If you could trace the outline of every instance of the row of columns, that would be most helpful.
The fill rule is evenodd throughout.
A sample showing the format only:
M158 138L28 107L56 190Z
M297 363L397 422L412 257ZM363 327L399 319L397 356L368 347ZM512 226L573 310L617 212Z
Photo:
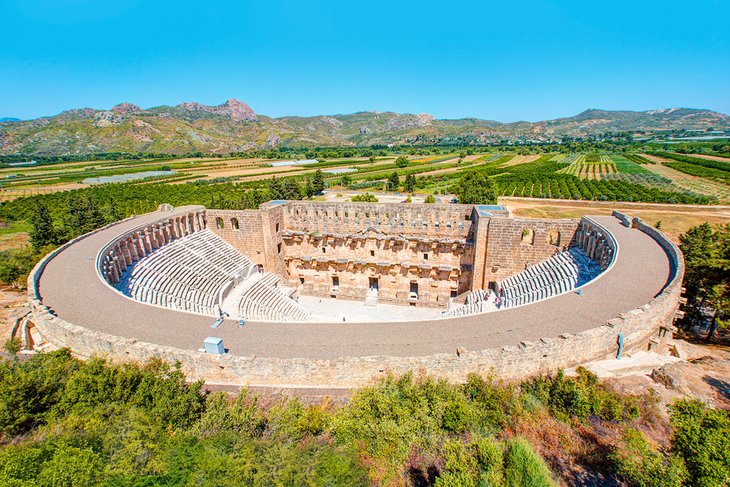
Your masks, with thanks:
M149 224L145 227L139 228L127 234L121 236L101 259L100 268L101 273L108 283L113 285L119 282L124 272L135 263L161 247L168 244L177 239L205 229L206 225L205 212L201 210L157 221Z
M614 249L605 235L602 230L595 227L582 221L581 225L577 233L577 240L579 245L594 262L598 263L603 271L607 268L613 256Z

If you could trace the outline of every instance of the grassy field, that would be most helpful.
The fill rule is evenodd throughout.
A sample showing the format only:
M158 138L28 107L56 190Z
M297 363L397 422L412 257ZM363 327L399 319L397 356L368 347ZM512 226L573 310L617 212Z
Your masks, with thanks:
M25 221L14 221L16 222L0 223L0 251L6 250L12 248L17 248L28 243L28 232L30 229L30 224Z

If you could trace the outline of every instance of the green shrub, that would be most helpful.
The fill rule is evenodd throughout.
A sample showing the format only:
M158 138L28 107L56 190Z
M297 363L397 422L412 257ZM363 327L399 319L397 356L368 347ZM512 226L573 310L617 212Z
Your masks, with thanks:
M53 487L64 487L68 486L83 487L97 485L102 473L103 464L101 458L90 449L82 449L70 446L61 446L53 452L53 457L48 461L44 463L38 478L38 485Z
M27 278L30 272L44 253L35 253L30 246L26 246L16 249L9 249L0 252L0 282L18 289L25 289Z
M609 459L614 465L618 474L625 479L631 485L646 487L680 487L688 475L684 463L681 458L666 455L651 448L640 431L629 428L623 434L620 442L615 451L609 455Z
M510 441L507 446L504 463L505 465L505 485L512 487L542 487L555 486L556 484L549 469L542 459L527 441L521 438L515 438Z
M71 373L79 368L80 363L72 358L68 350L61 350L54 352L35 355L29 360L13 362L0 360L0 433L7 435L16 435L24 433L39 424L45 423L53 408L60 400L63 395L65 385Z
M672 443L672 452L683 459L685 463L690 476L689 485L701 487L730 485L730 413L724 410L708 408L705 404L697 400L679 400L670 407L670 423L673 429Z
M468 374L467 381L462 387L462 393L473 402L476 407L478 415L482 424L496 430L500 429L506 425L510 416L514 413L516 408L515 404L516 394L514 387L496 383L493 378L484 378L475 374Z
M366 194L362 194L354 196L351 199L352 202L378 202L378 199L373 195L369 193L364 193Z
M596 376L580 366L575 378L566 377L562 369L555 377L539 377L529 380L522 385L523 392L535 397L545 405L549 407L553 415L558 418L564 420L571 418L585 419L589 416L595 416L605 420L618 421L634 420L639 417L640 411L636 397L621 395L599 383Z

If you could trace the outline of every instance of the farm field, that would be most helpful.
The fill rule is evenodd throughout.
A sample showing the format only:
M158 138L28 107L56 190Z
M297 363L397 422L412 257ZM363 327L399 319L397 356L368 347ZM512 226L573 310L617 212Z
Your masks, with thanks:
M730 163L730 155L727 157L713 155L705 154L688 154L689 156L699 158L715 161L727 163Z
M725 203L730 202L730 186L720 183L702 178L686 174L663 164L653 164L651 165L646 165L647 169L660 177L671 180L674 185L689 191L710 196L717 198L719 202Z
M153 177L131 181L125 184L143 186L166 184L178 186L190 184L231 184L242 192L253 189L266 190L273 175L285 179L295 179L300 185L314 177L316 170L322 170L326 185L333 190L364 190L381 193L385 188L385 180L396 172L402 183L409 174L416 178L416 192L422 195L443 192L458 181L463 170L472 169L486 172L493 180L500 196L579 200L701 204L730 202L730 186L714 173L722 173L723 161L705 161L717 167L692 166L698 171L708 171L712 177L703 177L689 174L676 166L692 164L652 154L555 153L523 155L492 152L465 155L454 153L426 156L405 156L409 162L404 168L396 164L397 153L372 159L363 157L335 158L305 165L272 166L278 159L254 158L188 158L161 160L100 161L68 162L35 166L0 167L0 201L99 186L93 180L110 176L128 176L149 171L162 171Z
M509 167L527 163L533 162L539 159L540 155L535 154L533 155L517 155L511 158L510 160L503 164L503 167Z
M509 198L500 198L499 203L505 206L516 216L538 218L578 218L584 215L609 215L614 209L632 216L636 216L653 226L660 222L660 229L677 243L679 235L691 228L704 222L712 224L724 224L730 222L730 206L701 206L631 203L604 203L598 202Z
M730 184L730 161L713 160L663 151L654 151L650 154L659 158L661 164L686 174L716 181L725 184Z

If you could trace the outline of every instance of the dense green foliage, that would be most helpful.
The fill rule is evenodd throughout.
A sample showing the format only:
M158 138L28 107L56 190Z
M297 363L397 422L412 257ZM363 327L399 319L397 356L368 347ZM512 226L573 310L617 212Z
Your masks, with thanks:
M624 431L621 441L612 446L608 464L584 458L584 467L618 474L632 485L720 485L727 481L730 423L727 412L710 409L698 402L677 402L672 409L673 440L665 452L657 449L636 428L638 398L617 394L583 370L576 379L559 376L537 378L519 385L507 385L473 375L462 386L424 377L388 376L372 386L357 390L347 405L337 405L325 400L309 406L296 399L262 399L244 390L234 398L224 393L202 393L199 383L187 383L179 370L157 361L144 366L112 365L96 358L82 363L63 350L34 356L26 360L7 359L0 362L0 485L322 485L553 486L563 470L551 471L538 452L545 447L519 436L519 431L548 435L558 424L575 425L581 430L618 428ZM596 442L591 448L606 448Z
M497 195L491 178L484 171L466 171L461 178L455 191L461 204L497 204Z
M407 158L403 156L398 156L395 161L395 165L399 168L404 168L408 166L408 160Z
M109 211L112 200L119 215L125 217L134 214L140 214L155 210L161 203L168 203L175 206L190 205L204 205L211 208L232 209L245 209L257 207L260 203L269 200L268 195L262 191L253 191L230 184L209 184L203 181L176 185L160 184L107 184L81 189L20 198L4 202L0 206L0 216L4 221L29 220L36 210L37 201L44 204L56 219L69 213L68 198L83 200L93 199L102 212Z
M727 328L730 323L730 224L720 225L713 229L707 222L689 230L680 237L680 248L683 252L685 263L684 285L688 302L685 308L685 318L682 323L683 327L690 329L697 325L709 327L708 338L711 338L718 327Z
M9 222L25 220L31 223L30 238L31 248L11 249L0 252L0 282L18 287L24 287L27 275L38 260L56 246L80 235L122 218L155 210L162 203L170 203L176 206L192 204L197 204L215 208L240 209L254 208L271 198L266 191L247 190L228 184L187 183L178 185L156 184L133 185L127 184L110 184L63 192L53 193L3 202L0 208L0 219ZM295 181L287 179L284 184L284 191L294 191L289 187L293 184L296 188L296 199L301 198L301 191Z
M366 193L362 194L356 195L351 198L351 201L356 202L372 202L370 203L378 202L378 199L373 195L369 193Z
M415 176L412 174L407 174L404 183L404 191L407 192L411 193L415 191L416 186L417 182Z
M387 183L387 189L391 191L397 191L400 185L400 180L397 172L392 172L388 178Z

